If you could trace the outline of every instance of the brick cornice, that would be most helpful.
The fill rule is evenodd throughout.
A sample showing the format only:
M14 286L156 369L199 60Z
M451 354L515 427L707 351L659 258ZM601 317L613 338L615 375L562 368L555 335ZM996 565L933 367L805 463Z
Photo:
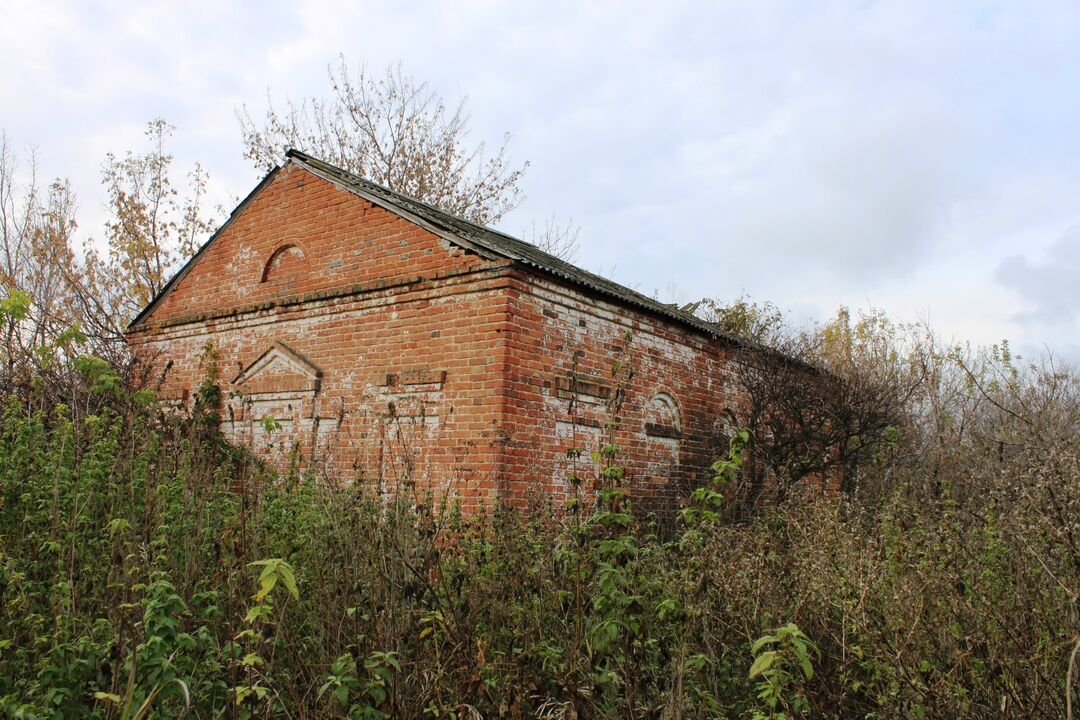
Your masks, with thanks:
M510 260L491 261L486 267L462 270L458 269L426 275L407 276L374 280L366 283L359 283L337 288L287 296L276 299L200 313L194 313L178 316L159 323L142 323L127 330L127 337L136 337L160 330L224 319L238 319L243 316L275 309L280 309L404 288L412 290L461 282L474 282L487 276L494 277L508 275L514 262Z

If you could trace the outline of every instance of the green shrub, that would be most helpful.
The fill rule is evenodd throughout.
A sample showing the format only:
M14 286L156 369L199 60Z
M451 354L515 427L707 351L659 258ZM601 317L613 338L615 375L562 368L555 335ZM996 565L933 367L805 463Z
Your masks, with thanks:
M594 718L929 717L1063 717L1069 656L1076 641L1080 560L1075 523L1080 514L1075 408L1055 395L1053 432L1021 438L1014 417L990 404L967 419L974 436L944 437L921 456L891 451L862 469L861 481L874 493L834 495L794 488L784 501L735 522L726 512L725 492L738 481L750 435L738 432L712 483L689 497L676 535L661 540L632 506L614 441L595 449L602 470L593 513L493 507L488 515L464 517L452 506L374 495L361 483L342 487L302 473L281 479L218 437L211 414L217 396L208 389L192 417L162 416L145 395L116 386L108 369L83 361L84 372L63 403L23 395L6 397L0 424L0 716L25 718L312 717ZM994 403L1019 415L1052 378L1000 385Z

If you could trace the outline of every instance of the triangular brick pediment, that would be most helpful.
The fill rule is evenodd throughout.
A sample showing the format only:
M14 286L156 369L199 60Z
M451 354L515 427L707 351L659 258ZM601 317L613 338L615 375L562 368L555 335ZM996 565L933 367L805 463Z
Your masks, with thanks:
M323 372L307 359L281 342L274 342L271 346L236 376L231 383L245 395L254 395L272 393L318 393Z

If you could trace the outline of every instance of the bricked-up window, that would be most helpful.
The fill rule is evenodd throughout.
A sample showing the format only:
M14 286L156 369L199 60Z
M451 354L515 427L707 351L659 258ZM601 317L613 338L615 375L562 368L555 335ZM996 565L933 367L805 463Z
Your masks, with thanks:
M307 272L307 261L303 249L293 244L289 244L276 249L269 258L264 267L261 280L262 283L285 284L293 282Z
M676 475L680 460L681 424L678 406L673 397L667 393L659 392L652 396L645 407L645 430L647 450L645 474L653 483L662 484L667 482Z
M681 426L677 404L671 395L662 392L654 395L649 401L645 414L645 426L646 434L653 437L668 438L678 440L681 436Z

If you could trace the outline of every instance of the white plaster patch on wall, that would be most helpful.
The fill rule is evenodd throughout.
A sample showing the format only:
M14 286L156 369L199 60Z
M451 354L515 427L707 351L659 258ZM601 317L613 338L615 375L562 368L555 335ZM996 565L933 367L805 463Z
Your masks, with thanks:
M387 438L393 440L405 438L408 433L417 434L429 438L438 432L440 425L440 418L436 415L425 415L423 416L397 416L393 422L387 422L386 434Z
M657 347L676 351L681 359L689 361L693 359L697 353L708 349L709 344L693 332L667 327L668 334L657 335L651 330L652 323L645 327L640 327L635 318L637 311L629 311L604 300L587 298L577 292L545 280L532 277L532 283L536 291L536 297L557 307L559 311L578 313L587 318L592 318L588 322L600 321L611 323L634 331L636 345L640 341L652 343ZM579 317L575 314L575 323Z
M554 464L552 479L552 486L567 495L572 489L570 478L575 475L586 480L594 476L598 467L593 459L593 453L599 450L602 444L602 428L589 426L563 421L555 421L555 434L560 453Z
M437 469L428 461L431 450L437 447L442 424L439 415L425 415L420 417L398 416L382 419L380 435L381 451L380 473L388 491L398 486L403 481L425 480L429 483L438 480Z
M239 282L246 274L250 274L251 263L255 257L254 249L250 245L241 242L238 246L233 258L225 264L224 270L230 274L235 282Z

